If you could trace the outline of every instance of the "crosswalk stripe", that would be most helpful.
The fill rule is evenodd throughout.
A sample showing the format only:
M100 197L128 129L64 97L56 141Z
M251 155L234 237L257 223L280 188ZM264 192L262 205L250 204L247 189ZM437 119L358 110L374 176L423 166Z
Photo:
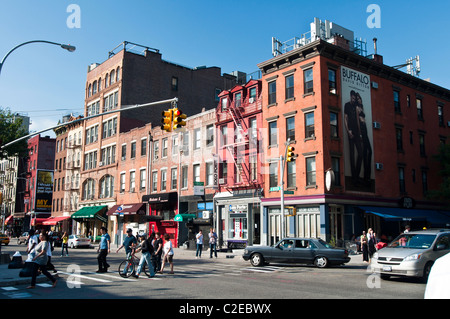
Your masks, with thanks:
M93 277L90 277L73 273L62 272L60 271L57 273L61 273L66 275L75 277L84 278L90 280L92 280L106 283L110 283L113 281L101 279Z
M13 291L18 290L18 288L12 287L1 287L3 290L8 291Z

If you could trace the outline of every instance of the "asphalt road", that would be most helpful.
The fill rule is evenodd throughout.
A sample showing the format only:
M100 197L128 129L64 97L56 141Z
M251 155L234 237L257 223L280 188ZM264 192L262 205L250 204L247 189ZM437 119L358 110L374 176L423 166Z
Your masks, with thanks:
M426 285L415 279L397 278L383 280L367 271L366 266L359 262L352 262L344 266L321 269L310 266L298 266L274 264L256 268L246 262L235 252L236 258L227 258L225 253L220 254L218 259L209 259L209 254L204 252L203 259L195 259L194 252L180 249L175 249L174 266L175 274L158 275L154 278L121 278L116 271L118 266L125 256L123 249L116 255L114 246L107 259L111 267L108 273L102 274L94 273L97 269L96 249L69 249L69 257L60 257L60 248L56 247L52 260L60 278L56 288L50 288L44 283L31 290L25 289L27 285L0 289L0 299L90 299L138 299L177 300L177 305L184 305L184 300L216 300L221 304L221 312L225 311L222 306L224 300L243 300L263 303L269 300L342 299L386 299L423 299ZM2 251L20 251L25 257L25 246L12 243L8 246L2 246Z

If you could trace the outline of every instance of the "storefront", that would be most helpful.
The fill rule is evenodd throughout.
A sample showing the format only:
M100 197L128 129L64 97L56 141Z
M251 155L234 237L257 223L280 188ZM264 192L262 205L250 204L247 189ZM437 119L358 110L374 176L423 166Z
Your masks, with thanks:
M59 232L68 231L66 230L71 229L70 221L71 221L70 216L60 216L56 217L50 217L43 221L42 224L44 226L48 226L52 231Z
M75 223L73 223L72 234L79 234L87 236L90 235L94 238L101 234L100 228L107 225L107 221L106 214L108 206L104 205L105 206L87 206L82 208L70 216Z
M143 203L148 203L147 208L148 210L145 219L148 223L148 233L159 232L163 238L164 234L168 234L174 247L178 247L178 222L174 221L177 209L178 197L177 192L171 192L169 193L161 193L148 195L144 195L142 198Z
M234 248L241 248L247 245L257 245L261 244L261 215L260 202L261 204L260 190L250 190L218 193L214 198L215 217L214 221L217 234L219 238L219 244L221 247Z
M133 235L137 235L148 234L148 225L145 218L146 212L146 203L133 203L129 204L115 205L107 211L106 215L108 219L108 233L109 233L113 244L120 245L123 241L127 229L133 229Z

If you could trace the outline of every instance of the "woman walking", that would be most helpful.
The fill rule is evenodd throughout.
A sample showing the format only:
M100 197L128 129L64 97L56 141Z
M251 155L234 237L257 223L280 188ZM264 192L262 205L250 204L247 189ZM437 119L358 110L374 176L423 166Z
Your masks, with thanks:
M169 274L174 274L173 269L173 257L174 253L173 250L172 243L170 240L170 236L167 234L165 234L164 239L165 239L164 250L164 256L162 264L161 269L158 273L164 274L163 273L166 261L170 263L171 272L170 270Z
M66 256L68 256L68 236L66 232L64 232L62 236L62 246L61 257L63 257L64 253L64 247L66 250Z
M53 282L52 288L56 286L57 280L48 272L46 267L48 259L47 251L49 247L48 240L48 234L41 232L39 239L40 239L40 243L36 247L35 252L36 250L36 256L32 259L33 263L31 285L26 289L31 289L35 288L36 281L36 277L39 270L49 279Z
M196 243L197 247L196 254L196 258L201 258L202 251L203 245L203 237L202 230L199 230L199 232L196 236Z

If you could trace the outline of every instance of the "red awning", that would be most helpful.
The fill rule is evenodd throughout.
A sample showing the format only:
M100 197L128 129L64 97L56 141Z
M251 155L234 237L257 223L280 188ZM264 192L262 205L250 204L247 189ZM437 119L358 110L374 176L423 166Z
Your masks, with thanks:
M112 208L108 210L107 215L122 215L141 214L145 214L145 203L135 203L133 204L128 204L116 205L112 207Z
M5 223L3 224L7 225L12 223L13 219L13 215L8 216L5 220Z
M42 222L42 225L50 225L54 226L55 225L59 222L63 221L70 218L70 216L61 216L57 217L50 217L46 219Z
M42 225L43 222L47 220L47 218L34 218L33 217L31 226Z

